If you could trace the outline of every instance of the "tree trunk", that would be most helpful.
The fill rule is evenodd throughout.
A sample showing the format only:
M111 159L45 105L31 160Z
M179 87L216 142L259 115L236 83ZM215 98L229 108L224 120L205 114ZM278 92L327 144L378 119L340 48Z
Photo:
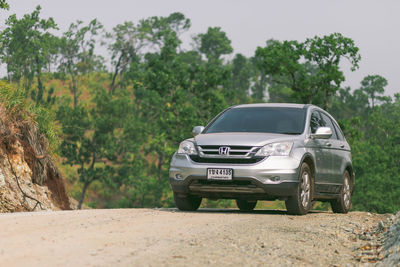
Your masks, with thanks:
M39 64L39 60L37 56L36 58L36 63L37 71L36 69L37 75L37 77L38 87L35 102L38 104L43 98L44 91L43 89L43 85L41 79L41 68Z
M112 94L114 92L115 86L115 81L117 76L119 72L119 69L123 55L122 53L121 56L119 58L115 67L115 70L112 78L112 82L110 86L110 91L108 91Z
M163 155L159 155L158 164L158 181L161 181L162 177L163 179L162 174L163 158Z
M89 186L91 182L89 181L85 181L85 182L82 189L81 195L77 209L78 208L80 210L82 206L86 191Z
M324 101L324 110L327 110L328 106L328 101L326 98Z
M328 101L329 95L327 90L325 91L324 104L324 110L328 111L327 110L328 106Z
M37 75L38 88L36 98L36 102L37 104L41 102L43 98L44 92L43 84L42 83L41 78L41 74L40 71Z
M162 198L162 192L163 190L161 186L162 178L162 169L164 161L164 157L161 153L158 158L157 170L157 174L158 184L155 191L154 192L154 205L155 207L159 207L160 203L160 199Z
M74 76L75 75L71 75L72 79L72 84L73 98L73 102L74 100L73 104L74 110L77 106L78 102L77 89L77 85L76 80Z

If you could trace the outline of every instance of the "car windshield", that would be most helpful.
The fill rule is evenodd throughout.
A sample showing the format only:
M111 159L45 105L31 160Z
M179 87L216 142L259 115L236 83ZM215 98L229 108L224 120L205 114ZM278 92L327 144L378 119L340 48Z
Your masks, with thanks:
M290 134L300 134L304 131L305 117L306 109L300 108L276 107L245 107L241 108L232 108L223 113L217 118L206 129L204 133L238 132L256 132L267 133Z

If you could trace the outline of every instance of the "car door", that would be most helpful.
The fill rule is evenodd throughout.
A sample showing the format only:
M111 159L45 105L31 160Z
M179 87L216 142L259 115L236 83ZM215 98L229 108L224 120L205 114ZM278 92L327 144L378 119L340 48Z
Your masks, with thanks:
M312 153L314 154L315 162L315 183L316 187L315 189L317 192L322 191L322 192L327 191L323 188L325 184L330 183L331 177L330 171L332 167L332 156L329 148L327 145L328 140L324 139L310 139L308 143L307 147L311 148ZM314 110L311 114L310 121L310 128L309 130L311 134L316 132L319 127L324 127L325 125L318 110Z
M343 174L347 164L349 160L349 158L351 162L350 148L340 128L337 123L333 120L333 124L335 128L337 135L338 138L336 147L337 149L336 159L334 163L334 168L336 172L336 176L337 182L341 184L343 181Z
M323 121L324 121L325 127L329 127L332 131L332 135L330 139L327 139L325 144L327 148L327 152L331 155L332 160L332 164L329 170L329 175L330 179L329 181L332 185L332 190L334 194L337 188L342 182L342 166L343 160L342 151L344 147L343 141L339 140L336 127L334 126L334 122L326 112L321 112L321 116Z

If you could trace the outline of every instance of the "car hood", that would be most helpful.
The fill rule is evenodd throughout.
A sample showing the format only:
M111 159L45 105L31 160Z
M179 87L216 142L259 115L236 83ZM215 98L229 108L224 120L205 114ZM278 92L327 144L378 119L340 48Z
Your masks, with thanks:
M280 134L266 133L211 133L207 134L199 134L194 138L197 145L211 145L230 146L234 145L249 146L262 146L272 142L287 141L295 140L299 136L293 135Z

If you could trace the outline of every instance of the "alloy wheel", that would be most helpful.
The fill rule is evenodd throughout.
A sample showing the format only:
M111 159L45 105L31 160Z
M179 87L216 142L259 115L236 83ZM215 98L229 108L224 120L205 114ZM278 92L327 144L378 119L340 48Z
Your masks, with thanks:
M302 205L304 208L308 206L310 199L311 188L310 183L310 176L308 172L306 170L302 175L301 192L301 196L300 194Z
M349 208L351 200L351 191L349 182L349 178L346 174L344 181L343 188L343 201L346 208Z

